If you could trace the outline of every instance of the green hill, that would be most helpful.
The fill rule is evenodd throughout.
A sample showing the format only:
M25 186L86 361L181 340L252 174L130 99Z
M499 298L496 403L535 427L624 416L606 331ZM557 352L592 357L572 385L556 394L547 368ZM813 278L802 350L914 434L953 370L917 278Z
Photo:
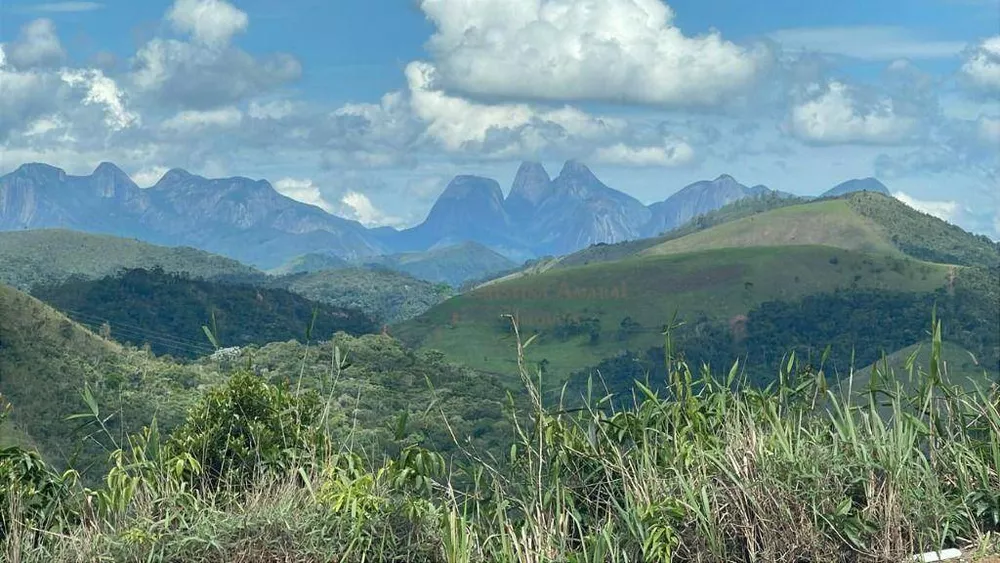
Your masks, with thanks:
M891 255L902 255L874 224L855 212L845 199L834 199L787 207L732 221L651 247L640 253L646 255L674 254L719 248L803 245L819 245Z
M277 268L269 270L268 273L278 276L285 275L327 270L349 267L349 263L345 260L334 255L321 253L309 253L294 258Z
M670 240L639 250L639 254L669 254L727 247L804 245L817 244L847 249L882 253L888 255L904 255L924 261L978 267L993 267L1000 264L1000 246L984 236L977 236L939 219L915 210L891 197L872 192L856 192L841 198L819 200L785 207L728 221L708 229Z
M0 232L0 282L26 291L37 285L48 285L61 282L73 277L96 279L128 269L158 267L168 272L185 273L196 278L250 281L264 279L263 273L232 259L185 247L165 247L113 236L91 234L65 230L30 230L26 231Z
M561 380L571 373L616 358L662 346L662 327L677 313L692 332L717 334L730 339L754 309L769 303L759 317L776 323L767 347L793 347L804 338L816 346L834 340L847 356L852 332L839 323L830 324L842 332L805 330L819 307L859 307L851 292L877 292L863 297L869 305L885 312L896 302L920 310L905 317L914 327L889 327L880 343L891 351L919 340L910 330L924 330L936 300L948 298L957 333L990 358L1000 357L991 325L1000 306L996 278L1000 269L1000 250L996 244L910 208L895 199L877 193L854 193L842 198L750 204L730 208L658 239L595 247L567 257L539 261L523 271L495 280L446 302L395 329L398 335L417 345L437 348L472 366L497 372L508 372L513 343L500 314L518 314L524 335L537 334L530 355ZM700 340L695 349L701 357L717 361L748 354L738 346L729 349ZM810 295L842 294L841 296L797 303ZM755 337L762 347L768 331L759 331ZM757 357L763 367L775 359ZM928 262L926 258L946 260L945 264ZM780 323L798 323L793 331ZM841 311L827 310L822 315L838 315Z
M240 346L304 338L311 328L311 339L325 339L340 331L355 334L375 332L376 327L372 320L357 310L311 301L288 290L191 279L159 270L136 269L97 280L82 280L35 288L35 296L96 331L106 322L110 336L120 341L141 345L148 344L155 353L189 358L212 353L213 348L203 331L203 326L211 326L220 346Z
M450 296L453 291L448 287L418 279L402 273L379 267L375 268L350 268L289 275L272 280L271 286L286 289L312 300L340 307L359 309L382 323L398 322L415 317Z
M0 285L0 394L12 407L11 417L0 436L0 445L17 444L36 448L50 461L64 467L72 463L81 469L106 462L106 448L111 437L99 433L92 441L83 437L96 431L94 427L80 428L82 422L66 420L68 416L88 410L80 394L88 385L104 415L113 415L106 423L112 437L119 441L123 430L133 431L157 416L162 427L169 428L178 423L193 400L192 389L215 378L212 371L202 366L186 366L168 363L142 351L101 338L34 298L7 286Z
M439 283L446 283L454 287L458 287L468 280L479 279L495 273L508 270L516 266L515 262L482 245L472 241L418 252L409 252L364 259L365 264L374 264L409 274L417 278Z
M905 258L818 246L774 246L718 249L686 254L633 257L622 260L548 271L482 287L444 302L415 319L395 327L395 334L414 344L441 350L456 361L494 372L509 372L513 346L508 323L501 322L500 314L518 314L523 335L539 334L532 346L531 357L537 361L545 360L549 370L562 376L628 350L641 350L662 344L662 327L677 313L688 322L704 319L727 324L766 301L798 299L808 295L842 290L887 289L926 293L945 286L950 268Z

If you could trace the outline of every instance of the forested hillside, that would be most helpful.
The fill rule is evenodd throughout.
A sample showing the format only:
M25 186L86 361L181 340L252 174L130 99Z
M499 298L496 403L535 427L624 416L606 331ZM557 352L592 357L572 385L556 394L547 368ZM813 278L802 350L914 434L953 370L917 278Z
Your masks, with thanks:
M211 353L216 345L223 347L240 346L295 339L300 341L326 339L340 331L355 334L371 333L378 329L373 321L359 310L311 301L287 290L191 279L159 269L136 269L95 280L75 280L62 284L35 288L35 296L96 331L106 330L110 337L139 346L148 344L155 353L191 358ZM206 336L203 326L210 329L214 343Z

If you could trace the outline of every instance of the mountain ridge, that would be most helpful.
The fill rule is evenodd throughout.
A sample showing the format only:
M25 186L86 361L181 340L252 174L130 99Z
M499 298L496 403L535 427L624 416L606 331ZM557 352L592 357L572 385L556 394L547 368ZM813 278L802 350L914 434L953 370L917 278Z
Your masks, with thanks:
M506 197L498 181L481 176L463 175L453 177L421 223L408 229L370 228L281 194L268 181L239 176L210 179L176 167L169 170L151 187L141 188L115 164L102 161L89 176L77 176L45 163L26 163L0 178L0 231L45 228L62 228L134 238L155 244L196 247L265 269L278 268L296 257L316 252L352 261L407 252L418 252L472 241L517 262L548 255L565 255L595 244L611 244L654 236L678 227L695 218L742 199L768 196L791 197L758 184L749 188L728 174L689 184L662 200L648 205L603 183L583 162L571 159L564 163L558 175L551 177L541 162L522 162ZM823 195L861 190L890 193L878 180L867 178L844 182Z

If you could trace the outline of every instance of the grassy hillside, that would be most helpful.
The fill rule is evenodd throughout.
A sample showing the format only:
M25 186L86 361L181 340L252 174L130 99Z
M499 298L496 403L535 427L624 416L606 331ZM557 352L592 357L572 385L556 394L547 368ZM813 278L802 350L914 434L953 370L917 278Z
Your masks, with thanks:
M450 359L493 372L509 372L512 346L508 324L501 321L500 314L519 314L523 334L539 334L529 353L534 361L544 360L556 379L628 349L641 350L662 344L661 329L677 313L689 323L703 318L726 323L765 301L797 299L807 295L844 289L892 289L917 292L932 291L946 284L949 268L908 259L819 246L725 248L688 254L642 256L618 261L549 271L479 288L444 302L419 317L393 328L395 334L414 344L444 351Z
M406 273L416 278L433 282L449 284L453 287L458 287L468 280L479 279L495 273L509 270L517 265L512 261L479 243L466 242L459 244L446 246L421 252L409 252L366 259L364 263L378 265Z
M846 200L836 199L787 207L732 221L651 247L639 253L645 255L677 254L717 248L763 246L819 245L892 255L902 255L875 225L855 212Z
M285 276L275 279L270 283L275 287L284 288L312 300L336 306L359 309L381 323L397 322L415 317L450 296L452 291L449 287L417 279L408 275L382 268L348 268L338 270L314 272Z
M543 258L530 261L523 267L491 279L482 280L478 285L506 281L524 276L537 274L551 269L572 267L619 260L637 255L651 247L695 233L715 226L783 207L805 203L808 199L770 195L763 197L752 197L736 201L716 210L698 217L679 227L656 237L627 241L611 244L599 243L565 256Z
M357 334L374 332L377 327L371 319L358 310L312 301L286 290L190 279L160 270L137 269L95 280L67 282L63 284L36 288L35 296L96 331L107 322L108 335L117 340L141 346L148 344L155 353L189 358L212 353L213 346L204 333L203 326L212 327L218 345L225 347L299 339L325 339L340 331Z
M158 246L130 239L62 230L32 230L28 231L0 232L0 283L27 290L37 285L58 283L77 276L86 279L95 279L115 274L124 269L161 267L166 272L185 273L197 278L237 280L259 280L265 277L262 273L237 261L191 248Z
M94 464L104 465L110 438L93 427L81 428L81 422L66 420L69 415L88 411L81 395L85 386L89 386L102 413L113 416L106 423L111 436L120 441L122 431L133 431L157 416L164 428L170 428L178 422L194 399L191 390L213 378L212 371L202 366L185 366L167 363L147 353L101 338L39 301L8 286L0 285L0 394L13 408L9 424L0 436L0 444L25 443L40 450L47 459L62 468L70 464L85 469ZM84 436L97 432L94 440L83 440Z
M781 208L728 221L711 228L661 242L636 252L640 254L667 254L727 247L815 244L887 254L903 254L922 261L978 267L994 267L1000 264L1000 246L984 236L974 235L935 217L919 212L891 197L871 192L857 192L841 198L825 199Z
M978 267L998 267L1000 263L1000 243L992 242L987 236L973 235L956 226L911 208L894 199L873 193L855 193L845 200L855 212L877 225L883 237L907 255L928 261Z
M345 260L334 255L319 253L309 253L294 258L279 267L269 270L268 273L277 276L343 268L349 267L349 263Z

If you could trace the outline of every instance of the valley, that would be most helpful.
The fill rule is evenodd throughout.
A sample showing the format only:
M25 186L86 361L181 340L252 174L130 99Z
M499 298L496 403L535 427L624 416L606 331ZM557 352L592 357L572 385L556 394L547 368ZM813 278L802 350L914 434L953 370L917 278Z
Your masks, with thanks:
M274 402L250 419L308 433L310 457L334 447L388 463L449 463L463 471L516 458L527 444L518 417L550 416L541 405L580 417L556 423L568 437L590 417L610 424L672 403L693 390L752 408L741 390L780 402L793 384L814 394L809 407L797 402L798 416L837 416L838 401L892 420L897 411L922 416L913 402L924 396L979 401L995 395L1000 371L1000 245L906 206L872 179L849 182L815 199L741 185L728 176L695 184L648 208L619 195L574 160L553 180L539 165L523 164L507 197L492 180L461 176L450 184L424 223L409 230L372 232L322 216L325 212L285 201L266 183L243 179L209 180L174 170L148 192L135 192L125 177L104 164L90 177L73 177L36 165L0 181L5 198L47 178L63 189L118 194L31 216L30 225L0 233L0 399L11 408L0 430L1 474L5 455L34 455L54 471L72 468L89 488L117 464L107 451L142 452L135 441L170 435L166 452L188 451L209 483L230 473L210 451L219 451L244 465L259 454L281 468L308 436L267 429L282 441L270 449L237 444L218 412ZM93 226L69 212L120 207L145 210L117 226ZM193 225L161 223L167 212L150 208L167 204L186 216L214 222L225 215L210 238L185 234ZM214 199L202 212L192 207L191 190L203 190ZM897 399L871 402L873 387L889 394L897 384ZM456 473L455 482L467 487L483 477ZM712 378L728 372L729 388Z

